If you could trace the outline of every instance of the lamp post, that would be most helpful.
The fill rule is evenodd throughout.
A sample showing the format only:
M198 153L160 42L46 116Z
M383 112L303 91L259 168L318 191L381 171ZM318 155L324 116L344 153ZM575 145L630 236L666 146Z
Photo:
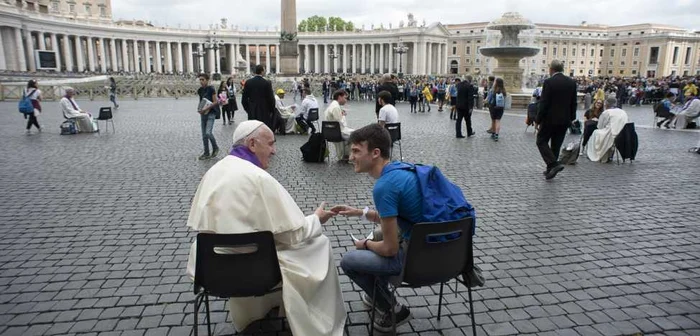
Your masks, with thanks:
M218 80L220 76L219 73L219 67L218 67L220 59L219 60L218 52L225 44L223 40L217 40L216 32L213 32L212 35L208 36L206 40L202 43L203 49L207 51L209 50L213 50L215 59L214 64L215 67L213 77L214 80Z
M335 52L335 50L334 46L330 46L331 50L329 54L329 58L333 61L331 61L333 65L334 63L335 65L335 59L343 55ZM332 73L333 73L337 72L337 68L334 65Z
M399 40L399 42L397 46L393 48L394 52L398 54L399 54L399 70L398 72L400 77L402 74L402 55L408 52L408 47L403 44L401 40Z

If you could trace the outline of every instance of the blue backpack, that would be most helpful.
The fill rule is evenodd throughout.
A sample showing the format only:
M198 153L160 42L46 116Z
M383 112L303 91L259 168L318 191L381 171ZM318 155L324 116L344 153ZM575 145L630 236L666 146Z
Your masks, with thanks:
M30 98L31 94L32 94L36 91L32 91L31 93L27 94L25 93L18 103L19 112L21 113L28 114L34 113L34 107Z
M399 169L412 171L416 173L423 198L422 207L423 207L422 222L438 222L451 221L469 217L473 217L473 232L475 232L476 224L476 213L474 208L465 198L460 188L445 177L437 167L433 166L417 164L404 163L390 168L387 172Z
M505 107L505 96L501 93L496 93L495 96L495 106L497 107L501 107L501 108Z

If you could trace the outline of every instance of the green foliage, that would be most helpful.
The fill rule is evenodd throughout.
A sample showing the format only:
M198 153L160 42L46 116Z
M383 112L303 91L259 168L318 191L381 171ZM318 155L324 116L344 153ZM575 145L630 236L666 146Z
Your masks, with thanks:
M349 21L346 21L339 17L330 17L328 18L316 15L308 18L301 21L298 25L298 32L306 32L325 31L329 29L333 31L352 31L356 28L353 23Z

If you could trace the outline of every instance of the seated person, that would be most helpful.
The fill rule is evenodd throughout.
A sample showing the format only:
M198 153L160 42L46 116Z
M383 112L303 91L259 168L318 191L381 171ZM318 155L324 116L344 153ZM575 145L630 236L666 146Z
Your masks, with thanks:
M229 303L230 316L236 331L243 331L251 322L263 318L272 308L282 305L293 335L343 335L346 314L336 266L330 240L322 232L321 226L335 214L324 210L325 202L311 215L305 216L285 188L266 171L275 152L275 137L272 131L260 121L251 120L240 123L233 135L234 146L230 154L211 167L203 177L194 196L187 223L192 230L211 233L230 234L269 231L273 233L282 276L282 290L262 297L230 298ZM191 247L186 273L194 279L196 264L196 240Z
M696 96L692 95L692 91L686 91L685 96L685 103L681 111L676 115L675 119L671 122L673 128L683 129L687 128L688 124L694 119L698 118L700 115L700 99Z
M596 100L593 104L591 108L584 113L584 127L582 143L581 148L585 147L589 140L591 135L597 128L598 121L600 116L604 110L604 102L600 100Z
M388 91L382 91L378 93L377 99L378 103L381 107L379 111L378 120L379 125L383 127L387 124L398 123L399 121L399 115L397 109L392 104L388 103L392 101L391 93Z
M308 122L308 118L309 110L313 108L319 109L319 106L315 98L311 92L309 87L303 89L304 98L302 102L296 118L296 122L300 127L303 133L307 133L310 127L312 134L316 132L315 126L312 122Z
M668 92L665 97L666 98L659 103L660 104L655 112L656 116L663 119L656 124L659 129L663 124L668 130L671 126L669 125L676 115L671 112L673 107L673 103L674 93Z
M609 162L613 153L611 150L613 146L615 139L628 121L628 116L625 111L617 107L617 99L614 97L608 97L605 102L606 110L601 114L597 125L597 129L593 132L589 140L591 145L586 148L588 158L593 161L601 161L604 159Z
M69 87L65 89L65 96L61 99L60 103L62 108L62 113L66 119L74 119L76 122L79 133L91 133L96 131L93 126L93 121L91 115L85 111L81 110L73 98L75 92L73 88Z
M283 125L284 133L295 133L295 116L296 104L289 106L285 106L282 100L285 95L285 91L282 89L278 89L275 96L276 108L284 122L284 127ZM282 131L279 132L282 133Z
M328 106L324 114L326 121L336 121L340 123L343 142L334 142L337 158L340 161L349 162L350 147L347 141L351 134L354 130L347 126L346 113L342 108L347 102L347 94L345 90L335 90L332 95L332 101Z

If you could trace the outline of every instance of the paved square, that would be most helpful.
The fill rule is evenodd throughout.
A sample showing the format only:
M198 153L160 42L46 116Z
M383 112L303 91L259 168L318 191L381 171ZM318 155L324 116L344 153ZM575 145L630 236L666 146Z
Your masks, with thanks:
M533 131L524 132L523 116L504 116L500 142L494 144L485 133L488 114L475 112L476 138L454 139L454 123L434 106L431 113L409 114L407 104L400 104L405 160L439 165L445 174L461 186L478 211L476 261L486 273L487 284L473 293L479 335L629 335L633 334L700 335L700 256L699 155L685 152L699 141L700 133L638 128L640 147L636 163L619 165L592 163L583 158L548 183L542 176L543 164L535 147ZM192 322L192 284L184 274L192 234L185 225L192 196L202 175L215 163L195 160L201 151L199 120L194 99L121 101L122 108L115 112L116 133L60 136L57 128L62 119L57 102L46 102L39 121L45 128L44 134L23 135L24 123L15 102L0 103L0 247L0 335L189 335ZM278 137L278 152L270 171L289 191L308 214L322 201L360 206L371 205L371 177L354 174L349 164L303 164L299 150L305 136ZM470 335L466 289L459 285L457 297L448 289L442 320L437 322L437 287L400 291L401 299L409 303L415 319L398 329L404 335ZM357 220L337 218L325 225L325 232L332 240L337 261L351 245L350 233L365 233L370 226ZM348 335L367 335L368 313L359 300L358 288L340 275L349 317ZM374 120L373 103L349 103L349 126L357 128ZM231 334L222 299L213 303L217 334ZM224 149L229 147L234 126L215 125L215 134ZM631 120L640 125L651 125L650 107L630 111ZM260 334L284 334L279 323L265 323ZM83 108L93 111L110 103L78 101ZM236 113L236 122L245 120L243 112Z

